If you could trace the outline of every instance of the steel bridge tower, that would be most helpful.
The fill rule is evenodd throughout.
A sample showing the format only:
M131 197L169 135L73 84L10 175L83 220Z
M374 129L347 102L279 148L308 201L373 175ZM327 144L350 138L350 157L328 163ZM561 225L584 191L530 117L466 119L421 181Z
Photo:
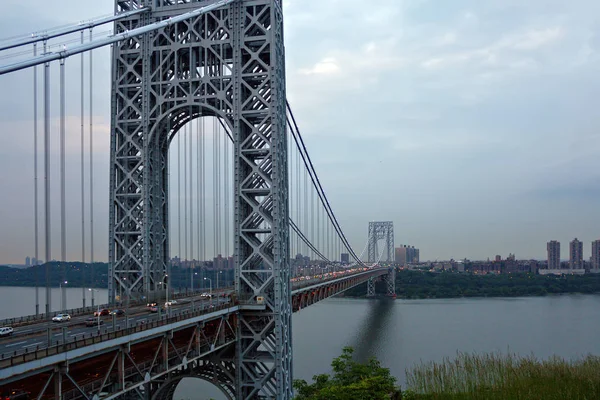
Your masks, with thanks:
M385 261L390 262L394 262L394 229L392 221L377 222L369 222L368 239L368 262L375 263L379 261L378 242L380 240L385 240L385 246L386 256ZM387 294L390 296L395 296L395 269L391 266L388 274L385 278L387 285ZM375 295L375 282L373 278L368 280L367 289L367 296L371 297Z
M285 92L285 66L282 0L238 0L207 13L113 45L112 79L109 261L110 265L109 296L113 302L119 287L130 298L161 297L166 285L161 284L168 273L169 248L168 177L168 147L178 130L193 119L209 116L218 117L231 133L234 141L234 236L235 289L242 308L237 327L238 341L236 347L211 359L214 379L240 399L288 399L292 398L291 291L289 265L288 188ZM115 23L115 33L120 33L212 4L215 0L115 0L115 12L119 13L147 6L152 10Z
M368 241L368 262L373 263L379 261L378 242L380 240L385 240L385 244L386 256L385 261L392 262L394 255L394 230L392 221L387 221L383 222L369 222Z

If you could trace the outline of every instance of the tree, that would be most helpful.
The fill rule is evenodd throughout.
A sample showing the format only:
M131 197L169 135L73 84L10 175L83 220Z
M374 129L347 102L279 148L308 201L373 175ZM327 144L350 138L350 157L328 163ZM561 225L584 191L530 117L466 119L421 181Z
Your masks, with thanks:
M388 400L399 396L399 389L395 386L396 378L390 375L389 369L381 366L378 360L372 358L366 363L360 363L352 360L353 348L345 347L341 356L334 359L331 364L333 371L333 377L327 374L315 375L313 379L314 383L309 384L304 380L294 380L294 386L296 393L295 399L300 400Z

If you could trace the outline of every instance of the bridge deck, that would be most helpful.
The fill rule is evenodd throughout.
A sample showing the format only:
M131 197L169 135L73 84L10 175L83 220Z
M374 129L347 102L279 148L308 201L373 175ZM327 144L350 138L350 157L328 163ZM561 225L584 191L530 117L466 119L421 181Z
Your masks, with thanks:
M80 398L82 385L88 387L87 393L99 390L108 383L116 385L111 391L114 395L141 387L148 378L152 380L190 360L199 360L235 341L235 328L237 314L240 309L255 308L265 309L263 304L232 304L230 297L218 297L214 305L208 301L200 302L193 298L184 300L171 310L171 316L150 315L146 312L129 319L134 325L126 328L123 317L100 331L95 328L79 328L80 321L49 337L55 342L50 346L45 345L46 333L35 333L24 338L4 342L0 349L0 388L31 387L30 376L36 376L38 382L53 378L57 365L66 365L71 374L65 381L63 393L72 392L72 398ZM350 273L335 273L320 275L294 282L292 294L292 308L296 311L364 282L370 278L387 274L387 268L354 270ZM113 382L115 371L107 365L114 354L126 353L129 358L131 349L136 349L137 358L123 363L120 384ZM173 342L164 346L169 350L160 357L155 355L154 360L147 360L143 354L152 353L157 344L178 338L180 346ZM95 366L104 364L108 371L104 377L89 377L85 371L93 360ZM156 365L156 357L166 359L166 364ZM125 389L126 369L130 373L126 380L132 384ZM49 323L45 322L41 328L45 330ZM32 340L36 347L30 351ZM42 394L47 388L39 387ZM61 340L56 341L54 336L59 336ZM195 339L195 346L190 345Z

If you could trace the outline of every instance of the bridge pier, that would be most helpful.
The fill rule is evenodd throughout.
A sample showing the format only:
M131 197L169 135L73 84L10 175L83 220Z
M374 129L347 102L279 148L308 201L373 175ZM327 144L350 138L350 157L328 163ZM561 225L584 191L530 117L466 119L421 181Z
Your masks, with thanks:
M388 274L384 278L387 284L387 295L394 298L396 297L396 271L395 267L390 267L388 271Z
M396 298L396 283L395 285L396 277L396 272L395 268L390 268L387 273L383 278L386 283L386 289L387 287L386 296ZM367 297L371 298L376 296L375 283L378 278L371 277L367 282Z
M375 295L375 278L371 277L367 282L367 297L374 297Z

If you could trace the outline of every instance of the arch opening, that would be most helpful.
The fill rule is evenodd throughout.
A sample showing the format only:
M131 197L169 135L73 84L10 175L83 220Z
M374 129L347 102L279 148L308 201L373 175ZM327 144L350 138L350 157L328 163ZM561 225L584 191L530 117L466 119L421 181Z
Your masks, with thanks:
M171 278L169 290L185 292L210 292L233 286L234 273L233 254L234 245L233 234L234 171L232 138L226 122L214 115L190 119L176 129L169 129L163 138L166 142L168 182L167 209L169 252L168 274Z

